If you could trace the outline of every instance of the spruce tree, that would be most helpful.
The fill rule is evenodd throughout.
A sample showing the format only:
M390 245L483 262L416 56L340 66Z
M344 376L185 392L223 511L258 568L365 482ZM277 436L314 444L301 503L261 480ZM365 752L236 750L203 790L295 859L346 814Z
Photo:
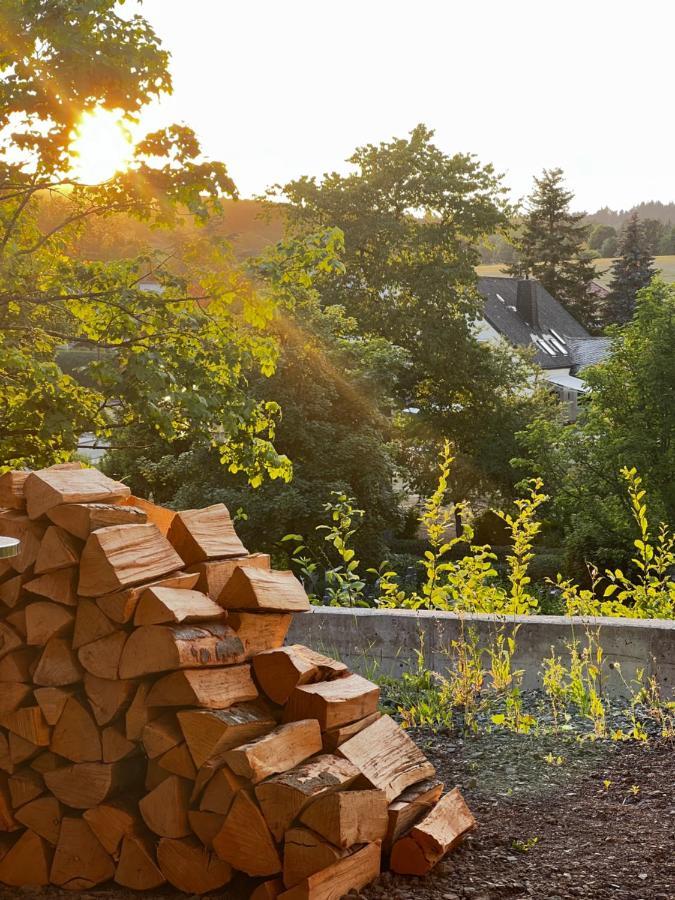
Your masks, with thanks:
M617 323L623 324L631 320L634 314L637 293L649 284L656 273L648 236L645 232L644 225L638 218L637 213L633 213L623 228L618 249L618 257L612 265L612 280L609 294L605 301L603 317L605 324Z
M535 178L535 188L527 201L527 209L514 244L519 259L506 270L514 277L531 277L537 280L579 320L589 328L596 324L596 300L588 289L596 274L587 249L588 229L582 222L584 214L571 213L570 204L574 195L564 187L562 169L544 170L541 178Z

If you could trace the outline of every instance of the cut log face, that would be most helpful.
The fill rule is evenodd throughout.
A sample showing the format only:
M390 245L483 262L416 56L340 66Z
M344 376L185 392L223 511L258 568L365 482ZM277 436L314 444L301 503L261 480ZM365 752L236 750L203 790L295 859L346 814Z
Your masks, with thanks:
M320 728L317 720L304 720L281 726L273 731L248 743L232 749L224 753L224 759L233 772L256 784L268 777L281 773L293 768L322 750L322 745Z
M158 759L158 766L170 773L189 780L194 781L197 773L196 768L186 744L182 742L169 750Z
M16 810L44 793L45 785L42 775L30 768L25 768L9 776L8 785L12 807Z
M124 712L131 703L137 688L135 682L120 680L103 679L86 672L84 679L84 685L85 693L95 719L98 726L104 726L113 721Z
M457 787L439 801L424 818L415 825L407 835L395 842L392 848L390 863L392 870L400 874L419 875L426 875L443 856L455 847L476 824L475 820Z
M51 733L48 725L39 706L23 707L0 716L0 725L17 735L38 746L49 746Z
M19 554L11 559L11 566L17 572L22 573L34 565L39 551L41 541L46 529L44 524L32 521L28 516L21 512L9 510L2 513L2 532L3 536L15 538L21 542Z
M250 665L239 665L216 669L186 669L166 675L158 680L152 688L148 697L147 704L152 707L183 706L194 706L211 709L225 709L235 704L256 699L259 694L250 674Z
M178 712L177 717L187 744L197 768L201 767L212 755L251 740L270 731L276 726L276 722L269 712L253 704L248 703L236 705L224 710L185 710Z
M188 819L192 831L203 845L209 849L212 849L212 843L215 836L221 829L224 822L225 816L210 812L192 809L188 811Z
M50 878L51 850L49 844L39 835L31 830L27 830L21 836L17 842L0 861L0 881L8 885L17 887L42 886L49 884Z
M128 497L124 498L123 503L140 509L147 516L147 521L153 523L163 535L166 535L176 514L175 511L162 507L147 500L130 494Z
M150 760L161 756L183 741L183 735L174 713L165 713L144 726L142 733L142 741L146 754Z
M63 817L60 834L50 874L51 883L73 890L88 890L112 878L114 873L114 863L84 819Z
M9 471L0 476L0 509L10 509L23 510L26 504L24 492L24 483L30 472L18 471Z
M213 849L219 857L250 876L266 876L278 874L282 868L281 860L267 823L253 797L243 789L235 797L221 830L213 839Z
M334 846L309 829L301 827L295 827L287 830L284 841L283 878L284 885L289 888L297 884L303 880L340 860L348 851Z
M191 833L187 815L191 790L190 781L171 775L139 801L139 810L148 828L161 837L178 838L187 836Z
M301 645L293 645L258 653L253 660L255 677L263 690L272 701L281 705L285 704L296 686L330 680L349 674L349 670L345 664L324 656Z
M34 688L34 693L35 699L42 711L44 718L50 726L56 725L63 711L67 701L72 696L73 688L53 687Z
M80 647L78 651L78 658L81 665L87 672L100 678L112 680L117 678L121 659L127 639L127 634L123 631L117 630L100 639ZM119 678L128 677L119 672Z
M44 775L47 788L65 805L77 809L90 809L103 803L119 789L127 785L137 772L137 767L130 768L134 760L124 760L119 762L109 764L96 762L75 764L57 769Z
M103 527L125 524L146 524L148 515L139 508L128 505L118 505L102 503L70 503L57 506L49 510L48 516L51 521L78 539L86 541L91 532Z
M283 713L284 722L307 718L315 718L319 720L322 731L335 728L361 719L376 712L379 699L379 687L355 673L335 680L299 686L293 690Z
M248 553L237 535L227 508L222 504L216 504L207 508L183 511L176 514L166 535L184 561L188 565L218 558L243 556Z
M25 589L31 593L42 596L61 604L74 607L77 603L77 587L78 573L76 568L70 568L55 571L35 578L25 584Z
M218 599L219 604L229 610L262 610L276 612L301 612L308 611L310 607L308 598L300 582L290 571L269 571L248 566L238 566L225 585Z
M30 645L43 646L53 637L66 635L72 628L74 620L73 612L66 607L59 604L47 601L40 601L26 605L25 609L26 615L26 643Z
M56 845L59 836L62 813L61 805L55 797L43 796L33 800L21 807L15 814L16 820L52 845Z
M323 794L349 787L360 775L359 770L349 761L333 755L324 754L311 761L282 774L275 776L260 784L255 789L256 795L270 829L277 840L281 840L285 832L308 804Z
M7 682L23 682L28 683L31 679L31 671L35 662L38 651L32 648L21 647L16 650L11 652L0 659L0 685Z
M194 587L206 594L213 600L217 600L227 582L236 568L241 565L269 570L271 564L270 555L258 553L236 558L215 560L194 564L186 568L188 572L195 573L198 579Z
M270 649L281 647L289 630L293 617L291 613L245 612L234 611L227 614L227 624L232 627L243 644L245 655L252 658L257 654Z
M115 882L133 890L148 890L159 887L166 880L156 863L152 843L146 836L135 833L129 833L123 836L120 856L115 872Z
M285 889L282 878L275 878L266 880L257 886L251 894L250 900L275 900Z
M234 774L226 764L217 769L208 782L204 791L200 804L200 809L207 812L211 812L226 816L230 809L237 793L245 787L245 780Z
M179 571L159 580L138 586L124 589L97 598L96 602L99 608L113 621L119 624L125 624L132 621L139 601L145 591L153 587L168 587L191 590L195 586L199 576L194 573L188 573Z
M67 700L62 713L53 730L50 747L53 753L73 762L96 762L102 760L102 750L100 734L94 719L90 712L75 698L71 697Z
M279 895L280 900L338 900L353 891L359 891L378 876L380 870L381 850L379 843L372 843L341 859L330 866L312 875L292 888Z
M40 575L77 565L79 561L82 545L70 534L57 526L53 525L48 527L42 539L34 566L35 575Z
M163 587L149 587L142 595L135 612L134 623L137 626L163 624L177 624L222 619L223 615L222 608L204 594L197 591Z
M81 555L78 594L87 597L98 597L128 587L154 580L180 569L182 561L171 545L152 523L140 525L123 525L106 527L91 533Z
M22 642L20 637L14 629L5 622L0 622L0 658L22 647Z
M126 758L135 753L138 749L136 743L129 741L125 736L121 729L113 725L109 725L101 732L102 756L102 761L106 763L113 763Z
M388 806L388 822L386 835L383 844L383 852L389 854L394 843L401 837L439 801L444 787L442 782L436 779L429 779L407 789L394 801Z
M408 787L435 775L435 769L408 735L388 716L383 716L374 723L340 746L337 752L356 766L371 785L383 791L388 801L394 800Z
M83 672L75 653L72 649L70 641L64 638L54 637L46 644L33 673L33 682L39 686L61 686L74 684L82 680Z
M14 768L36 756L41 750L40 746L10 731L8 738L9 754L11 763Z
M75 651L83 646L94 642L111 634L117 630L116 626L101 610L92 600L81 599L77 605L77 610L75 616L75 623L72 646Z
M23 596L23 590L27 589L27 583L32 579L32 567L21 573L15 573L12 569L6 574L5 578L0 585L0 603L11 609L16 608Z
M30 686L20 682L16 683L6 682L0 687L0 716L6 715L15 711L26 702L28 702L32 693Z
M106 851L114 857L118 856L122 840L125 835L133 833L137 826L137 818L130 808L118 801L114 801L85 810L83 817L87 822L91 829Z
M137 741L141 739L143 730L146 724L154 718L159 713L148 708L146 701L150 688L150 684L146 682L142 682L138 687L131 703L126 713L125 720L125 729L126 737L130 740Z
M119 663L119 678L132 678L179 669L221 666L243 661L245 655L242 643L233 630L221 623L205 623L200 626L172 626L156 625L137 628L128 638Z
M327 730L323 734L323 748L325 752L333 753L344 743L352 737L379 719L381 714L378 711L355 722L332 729Z
M300 817L301 822L336 847L349 848L355 845L382 840L386 834L388 821L388 807L386 798L383 792L378 790L349 790L331 793L316 800L303 811Z
M131 490L125 485L114 481L95 469L66 469L54 467L31 473L24 483L24 492L27 504L27 512L31 519L35 519L47 513L53 508L64 503L95 502L113 502L128 496Z
M158 863L165 878L177 889L187 894L200 895L217 890L225 885L231 880L232 870L230 865L209 852L206 848L193 838L189 837L177 840L164 838L160 840L157 850Z

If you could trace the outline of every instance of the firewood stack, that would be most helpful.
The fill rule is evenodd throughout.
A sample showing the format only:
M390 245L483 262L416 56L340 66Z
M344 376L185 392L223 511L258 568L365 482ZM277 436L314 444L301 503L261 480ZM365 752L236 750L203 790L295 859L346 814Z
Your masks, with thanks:
M378 713L378 688L337 661L300 646L283 646L294 613L309 609L304 589L290 572L271 571L268 555L247 555L224 505L176 513L131 496L128 488L96 471L69 464L30 473L12 471L0 477L0 534L21 539L20 555L0 562L0 878L8 886L48 885L84 891L111 879L128 889L151 890L167 882L185 893L200 894L223 888L236 874L251 897L337 898L377 877L384 859L395 872L423 875L475 824L457 789L445 795L432 765L395 721Z

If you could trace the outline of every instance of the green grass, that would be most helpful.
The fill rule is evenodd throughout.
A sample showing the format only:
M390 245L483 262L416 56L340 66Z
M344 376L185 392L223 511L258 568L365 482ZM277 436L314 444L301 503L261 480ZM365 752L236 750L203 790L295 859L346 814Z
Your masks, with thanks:
M655 259L655 264L660 273L661 278L668 283L675 283L675 255L668 256L657 256ZM598 275L598 281L606 285L610 282L610 275L609 271L613 260L608 258L602 258L594 261ZM475 268L479 276L492 277L498 277L507 275L502 264L490 264L488 265L480 265Z

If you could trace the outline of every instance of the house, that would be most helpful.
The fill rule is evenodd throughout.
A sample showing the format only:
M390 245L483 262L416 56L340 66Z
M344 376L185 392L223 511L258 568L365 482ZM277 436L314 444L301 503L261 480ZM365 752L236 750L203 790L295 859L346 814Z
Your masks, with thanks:
M477 287L484 300L483 314L477 323L478 340L495 343L505 340L514 347L533 348L535 361L542 368L545 378L563 403L568 404L570 421L577 417L579 396L587 392L589 387L576 375L584 366L598 361L607 353L608 343L605 339L592 337L584 327L537 281L504 277L479 277Z

